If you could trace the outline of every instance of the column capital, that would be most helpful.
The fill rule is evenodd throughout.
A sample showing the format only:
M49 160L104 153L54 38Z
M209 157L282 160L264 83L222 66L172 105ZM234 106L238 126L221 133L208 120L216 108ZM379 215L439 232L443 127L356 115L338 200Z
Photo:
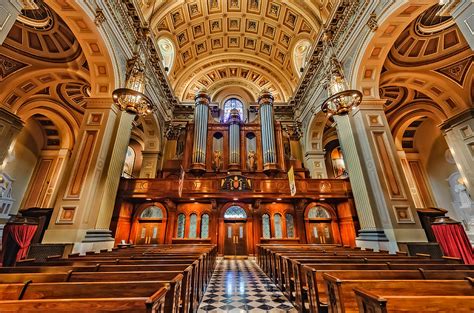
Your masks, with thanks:
M264 90L259 94L258 101L259 106L268 105L273 105L274 98L271 92L267 90Z
M352 109L353 114L360 110L384 110L384 106L386 102L386 100L380 99L369 99L365 100L363 99L361 103L356 107Z
M439 125L440 129L445 132L449 131L451 128L459 124L467 121L473 118L474 118L474 108L469 108L464 111L453 116L449 118Z
M210 98L206 90L199 90L196 94L194 99L196 105L200 104L201 105L206 105L208 106L210 102Z
M116 112L118 111L118 107L114 104L114 102L112 98L104 97L106 98L96 98L88 97L90 98L85 98L86 104L85 108L87 109L85 110L92 109L111 109Z
M322 156L324 157L326 152L322 150L318 151L314 151L315 150L311 151L306 151L305 153L305 157L318 156L316 157Z
M13 127L19 130L21 130L24 124L20 117L13 113L5 109L0 107L0 119L8 123Z

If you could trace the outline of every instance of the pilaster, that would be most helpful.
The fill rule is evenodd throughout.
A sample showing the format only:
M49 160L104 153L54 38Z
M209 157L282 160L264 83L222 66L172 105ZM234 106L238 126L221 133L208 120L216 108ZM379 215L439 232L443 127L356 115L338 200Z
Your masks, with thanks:
M154 151L143 151L142 154L142 165L139 176L141 178L155 178L156 176L159 158L160 158L160 152Z
M474 197L474 116L474 109L471 108L445 121L440 127L444 134L445 138L458 169L463 179L462 183L463 183L467 192L466 198L470 195L471 204L468 204L468 199L465 200L464 208L463 209L467 211L465 216L470 216L469 226L469 230L468 234L471 240L474 240L474 207L473 203Z
M18 0L8 0L0 2L0 46L4 41L11 29L16 20L17 16L21 13L22 6Z
M43 243L75 243L75 251L80 252L108 247L113 244L113 238L103 238L107 233L111 219L117 190L132 126L133 115L120 112L109 98L88 98L87 107L75 146L66 172L68 176L64 180L55 205L53 215L48 229L45 234ZM90 232L86 238L87 244L82 243L89 229L96 232Z
M4 162L13 147L12 143L13 143L16 137L23 127L23 121L16 115L3 108L0 107L0 172L2 171L4 166Z
M351 123L358 149L358 158L361 162L361 166L365 176L365 184L371 189L368 193L370 206L375 217L378 217L377 227L382 227L390 243L388 249L393 250L396 246L396 242L419 242L426 241L426 237L419 221L409 187L403 173L402 167L384 111L384 100L367 100L352 111ZM351 180L358 212L360 208L357 199L355 187ZM351 160L351 156L347 156L347 160ZM364 230L362 219L361 226Z
M309 169L311 178L316 179L324 179L328 178L326 165L325 160L325 152L323 151L308 151L305 155L305 159L306 167Z

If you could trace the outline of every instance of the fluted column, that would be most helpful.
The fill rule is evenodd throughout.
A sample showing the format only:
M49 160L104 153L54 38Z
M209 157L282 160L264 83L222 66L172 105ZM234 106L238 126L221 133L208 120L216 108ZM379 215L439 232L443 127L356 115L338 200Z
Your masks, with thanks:
M232 109L228 120L229 126L229 170L236 170L240 168L240 123L241 123L239 111L235 109Z
M193 149L191 169L194 172L199 174L205 172L206 168L205 164L206 162L206 147L207 139L208 117L209 104L210 98L205 91L199 91L195 97L195 112L194 116L195 122L194 130Z
M258 101L260 109L259 112L260 115L261 129L262 138L261 136L263 156L263 162L264 172L270 173L277 170L277 160L275 138L275 130L273 116L273 101L274 99L271 93L267 91L263 91L260 95Z
M133 115L118 111L111 98L87 98L87 107L75 146L59 190L50 224L43 239L43 243L74 243L74 252L81 252L111 248L115 242L110 234L109 228L115 202L118 187L132 128Z
M16 115L6 110L7 109L0 108L0 174L3 169L4 165L4 161L8 154L16 137L23 127L23 123L21 119Z
M21 2L17 0L2 0L0 8L0 45L3 43L8 34L16 20L16 19L21 12L22 8Z

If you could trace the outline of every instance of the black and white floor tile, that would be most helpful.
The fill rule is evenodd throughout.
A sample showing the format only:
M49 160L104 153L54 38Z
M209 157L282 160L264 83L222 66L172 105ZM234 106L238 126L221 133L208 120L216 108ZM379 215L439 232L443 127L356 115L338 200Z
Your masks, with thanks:
M297 312L295 308L290 303L279 290L261 270L254 261L248 260L220 260L215 270L199 308L198 313L210 312L215 313L225 312L236 313L244 313L271 312L269 313Z

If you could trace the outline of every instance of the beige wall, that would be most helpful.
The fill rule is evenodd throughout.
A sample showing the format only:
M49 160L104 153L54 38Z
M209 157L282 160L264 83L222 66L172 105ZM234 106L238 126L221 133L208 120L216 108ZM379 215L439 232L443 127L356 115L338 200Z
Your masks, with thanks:
M447 180L450 175L455 172L458 171L455 164L451 164L446 160L445 153L448 148L446 141L438 128L432 120L428 119L420 126L415 135L415 145L418 151L421 160L428 178L428 183L431 188L434 199L436 203L437 207L443 208L449 211L448 215L456 220L458 218L452 205L453 200L450 191L450 187Z

